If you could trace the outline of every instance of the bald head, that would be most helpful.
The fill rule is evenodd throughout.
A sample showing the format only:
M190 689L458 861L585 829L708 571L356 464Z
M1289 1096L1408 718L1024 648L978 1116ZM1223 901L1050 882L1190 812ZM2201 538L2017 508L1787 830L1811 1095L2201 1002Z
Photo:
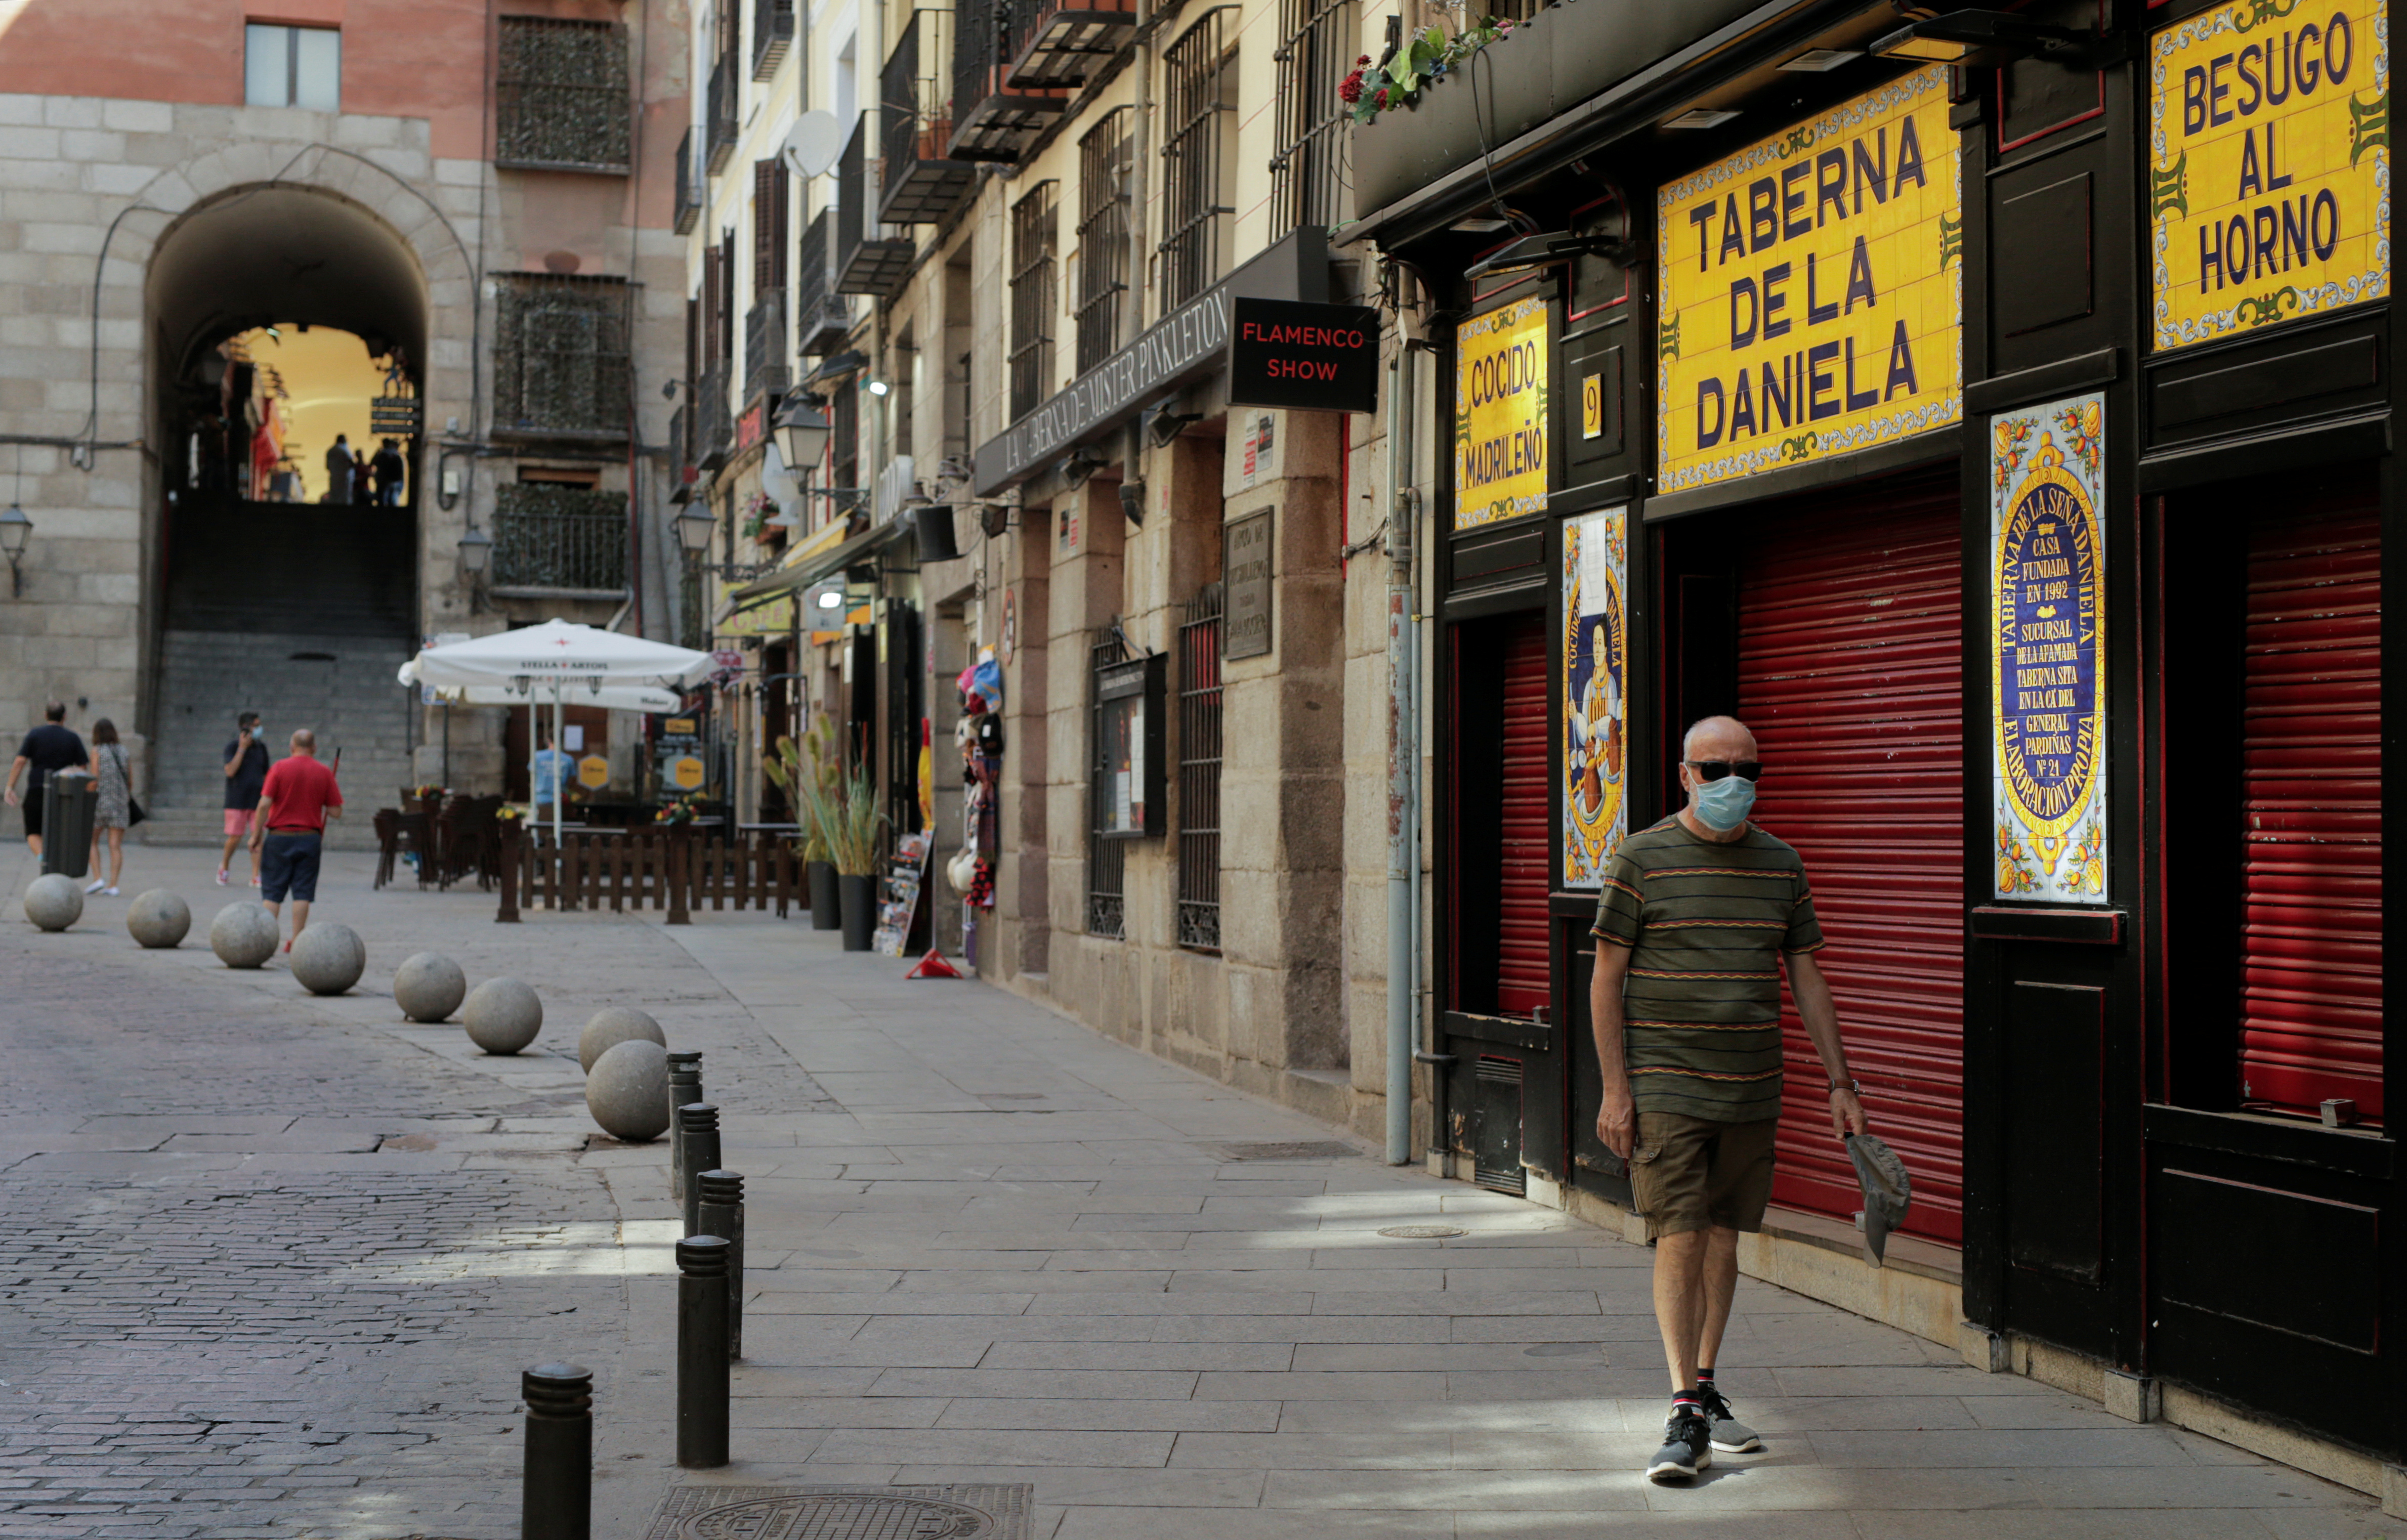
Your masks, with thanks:
M294 730L290 740L292 749L295 754L314 755L318 744L313 731L306 728Z
M1702 719L1690 726L1684 737L1682 755L1683 761L1749 760L1759 758L1756 740L1751 731L1736 719L1729 716L1712 716Z

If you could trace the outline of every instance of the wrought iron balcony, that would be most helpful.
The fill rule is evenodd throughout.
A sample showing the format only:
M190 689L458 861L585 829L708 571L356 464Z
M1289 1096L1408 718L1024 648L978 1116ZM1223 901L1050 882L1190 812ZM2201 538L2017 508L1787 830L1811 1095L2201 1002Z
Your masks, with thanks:
M675 230L679 235L689 235L696 225L702 209L704 179L695 150L693 131L690 126L678 144L676 176L676 205Z
M520 441L620 442L628 435L631 413L630 292L624 279L545 274L497 275L493 428L495 435Z
M734 148L738 133L738 82L733 58L721 57L712 68L706 91L705 105L706 165L709 174L715 175L722 171Z
M755 82L765 82L774 75L790 50L795 30L794 0L755 0L754 10L752 78Z
M955 160L1018 163L1034 137L1061 117L1073 93L1069 88L1019 86L1010 83L1011 71L1027 40L1028 26L1039 13L1038 0L961 0L953 63L953 129L947 153Z
M890 297L902 290L917 250L911 239L886 237L881 222L870 218L867 211L876 206L876 191L867 150L871 136L870 115L863 112L840 158L834 278L835 292Z
M627 505L625 493L506 482L498 489L491 557L492 591L500 596L568 593L618 594L629 586Z
M1027 19L1014 27L1015 51L1004 78L1011 86L1045 88L1079 85L1090 78L1132 39L1137 18L1132 9L1054 0L1017 0L1016 8L1024 12Z
M800 244L794 307L797 354L806 357L820 356L843 348L849 333L850 320L847 303L832 289L833 230L829 213L823 209L809 224Z
M699 470L713 470L724 463L732 446L733 420L729 399L729 366L723 360L705 370L694 392L694 430L693 463Z
M791 371L787 351L788 335L786 294L778 290L762 293L747 314L745 325L745 379L743 397L748 403L769 393L782 393L790 384Z
M949 11L915 9L886 65L881 78L884 122L880 216L893 224L940 223L957 210L976 189L975 164L946 156L951 135L951 97L952 15Z

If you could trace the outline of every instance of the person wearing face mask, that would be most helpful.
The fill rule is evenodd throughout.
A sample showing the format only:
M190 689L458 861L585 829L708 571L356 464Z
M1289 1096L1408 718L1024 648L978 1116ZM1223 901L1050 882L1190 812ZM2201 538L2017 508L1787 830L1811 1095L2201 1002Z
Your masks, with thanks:
M1865 1133L1866 1119L1839 1035L1832 996L1813 955L1824 946L1804 866L1795 848L1748 821L1762 767L1753 734L1732 717L1711 717L1688 730L1678 777L1687 803L1675 815L1625 839L1602 875L1590 1005L1602 1085L1599 1138L1628 1163L1633 1198L1655 1248L1653 1296L1674 1397L1663 1446L1645 1469L1655 1481L1688 1480L1710 1464L1712 1449L1745 1453L1762 1447L1759 1436L1734 1417L1714 1370L1734 1296L1739 1233L1759 1232L1773 1182L1774 1136L1782 1101L1781 970L1784 963L1802 1020L1826 1071L1834 1135Z

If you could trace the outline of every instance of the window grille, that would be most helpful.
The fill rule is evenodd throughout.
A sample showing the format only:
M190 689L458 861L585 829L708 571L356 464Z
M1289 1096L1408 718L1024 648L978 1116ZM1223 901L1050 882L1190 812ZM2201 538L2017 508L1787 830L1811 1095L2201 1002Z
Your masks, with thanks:
M495 589L537 589L595 592L623 591L627 581L627 493L544 483L515 482L497 486L491 576Z
M631 101L625 35L620 24L531 17L500 17L496 86L496 164L506 166L625 173L631 169Z
M1221 659L1224 608L1222 586L1207 585L1189 606L1180 632L1180 739L1178 750L1177 943L1188 949L1219 952L1220 802L1222 754L1222 690Z
M753 80L763 83L771 78L790 50L795 31L794 0L755 0L753 7Z
M1128 188L1132 146L1127 132L1127 107L1110 110L1080 141L1080 190L1077 231L1076 370L1080 375L1103 363L1118 348L1121 322L1121 296L1128 288L1130 226Z
M1230 7L1220 7L1207 13L1165 50L1163 235L1155 258L1161 312L1165 313L1199 294L1220 277L1225 264L1228 217L1234 211L1227 138L1234 121L1234 55L1224 47L1222 21Z
M1049 394L1054 370L1053 322L1057 306L1057 183L1048 180L1039 184L1012 207L1013 265L1010 286L1012 314L1009 414L1014 420L1033 409Z
M497 275L494 424L497 432L520 435L624 440L630 413L629 289L620 278L541 274Z
M1107 759L1107 739L1100 693L1100 676L1104 668L1127 660L1127 650L1117 622L1102 629L1090 649L1090 782L1087 880L1087 930L1091 934L1117 939L1125 937L1125 854L1128 841L1105 837L1106 806L1114 769Z
M1283 41L1275 59L1279 67L1276 98L1278 149L1274 160L1273 238L1303 226L1330 226L1340 220L1340 192L1346 109L1337 93L1358 55L1358 26L1352 0L1283 0Z

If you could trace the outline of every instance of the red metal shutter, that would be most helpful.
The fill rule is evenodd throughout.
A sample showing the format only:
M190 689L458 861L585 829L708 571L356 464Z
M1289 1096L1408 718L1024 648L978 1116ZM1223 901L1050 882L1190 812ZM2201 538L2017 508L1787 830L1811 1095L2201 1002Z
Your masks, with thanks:
M1549 897L1552 821L1548 796L1549 699L1548 653L1545 625L1534 621L1513 628L1503 644L1503 762L1500 812L1502 854L1499 926L1498 1009L1504 1014L1529 1016L1546 1006L1550 999Z
M1875 1132L1897 1149L1915 1178L1907 1232L1961 1243L1961 1062L1964 820L1960 496L1953 471L1943 478L1859 488L1769 515L1742 537L1739 714L1756 733L1765 766L1755 819L1802 853L1829 946L1816 957L1836 995L1840 1025ZM1845 1218L1861 1206L1853 1167L1830 1129L1826 1076L1790 1005L1784 1007L1787 1067L1775 1203Z
M2243 705L2243 1100L2252 1106L2314 1115L2326 1098L2349 1098L2369 1122L2382 1119L2381 611L2379 516L2363 506L2253 528L2248 569Z

